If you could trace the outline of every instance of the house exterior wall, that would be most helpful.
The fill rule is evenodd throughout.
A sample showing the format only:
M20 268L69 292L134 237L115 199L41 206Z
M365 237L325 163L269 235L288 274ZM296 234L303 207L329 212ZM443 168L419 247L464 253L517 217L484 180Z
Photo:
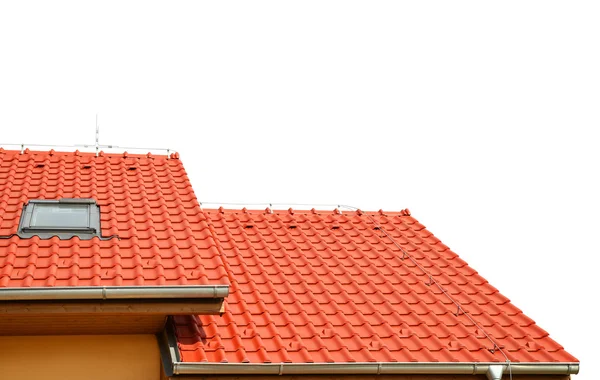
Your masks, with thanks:
M102 379L119 380L159 380L161 375L159 350L155 335L85 335L83 336L0 336L0 378L15 380L43 379L48 380L69 380L74 379L98 380Z

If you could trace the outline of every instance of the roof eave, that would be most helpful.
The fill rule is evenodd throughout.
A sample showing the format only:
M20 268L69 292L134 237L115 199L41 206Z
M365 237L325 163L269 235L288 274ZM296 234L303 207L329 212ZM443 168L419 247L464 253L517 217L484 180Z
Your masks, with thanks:
M423 362L419 363L411 362L379 362L357 363L251 363L217 363L195 362L182 362L177 343L177 339L171 321L161 333L157 335L160 349L163 368L167 376L180 375L326 375L437 375L445 374L450 375L487 375L491 368L501 367L501 372L519 375L570 375L579 373L579 362L517 362Z
M134 286L38 288L0 288L0 335L46 335L69 334L83 335L88 334L115 334L128 333L137 334L156 333L163 330L168 317L174 315L219 315L224 313L224 300L230 291L227 285L203 286Z

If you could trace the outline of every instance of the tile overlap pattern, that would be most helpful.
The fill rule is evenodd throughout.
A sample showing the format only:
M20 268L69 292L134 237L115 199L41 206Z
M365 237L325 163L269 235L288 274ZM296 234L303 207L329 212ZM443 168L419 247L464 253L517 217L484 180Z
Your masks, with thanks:
M182 360L188 362L269 363L394 362L493 362L506 360L502 354L484 334L489 334L513 362L572 362L577 361L541 329L406 211L398 213L375 213L324 211L284 211L228 210L204 210L230 276L231 294L226 300L226 312L221 316L179 316L174 319ZM429 273L479 325L475 325L435 286L430 286ZM424 268L428 275L409 260L381 228Z
M88 286L218 284L228 284L228 278L219 252L178 155L167 156L112 154L69 153L25 151L6 151L0 148L0 287ZM21 239L16 235L23 206L29 199L57 199L61 198L94 198L100 206L102 239L81 240L76 237L64 241L56 237L49 239Z

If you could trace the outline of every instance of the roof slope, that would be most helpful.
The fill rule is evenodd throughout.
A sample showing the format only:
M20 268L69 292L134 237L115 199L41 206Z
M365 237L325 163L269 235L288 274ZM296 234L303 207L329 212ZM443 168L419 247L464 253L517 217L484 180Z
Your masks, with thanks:
M132 285L182 285L227 284L227 276L221 258L182 164L177 155L165 156L114 154L69 153L24 151L6 151L0 148L0 287ZM57 199L62 198L94 198L100 207L102 239L81 240L76 237L69 240L32 238L23 240L16 235L23 206L29 199Z
M174 317L182 362L277 363L361 362L505 362L504 353L513 362L577 362L541 329L407 212L385 213L298 211L256 211L219 209L204 211L224 259L231 286L224 316Z

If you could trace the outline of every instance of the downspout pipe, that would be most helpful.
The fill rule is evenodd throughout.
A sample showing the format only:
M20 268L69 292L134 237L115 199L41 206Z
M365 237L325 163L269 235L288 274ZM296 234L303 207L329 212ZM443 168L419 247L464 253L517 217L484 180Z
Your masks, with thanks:
M486 373L486 376L488 380L501 380L502 378L503 373L504 369L504 366L500 365L490 365Z
M229 293L229 285L199 285L197 286L108 286L86 287L47 287L43 288L39 287L23 288L0 288L0 301L39 301L62 300L113 300L142 299L197 299L202 298L210 299L227 297Z

